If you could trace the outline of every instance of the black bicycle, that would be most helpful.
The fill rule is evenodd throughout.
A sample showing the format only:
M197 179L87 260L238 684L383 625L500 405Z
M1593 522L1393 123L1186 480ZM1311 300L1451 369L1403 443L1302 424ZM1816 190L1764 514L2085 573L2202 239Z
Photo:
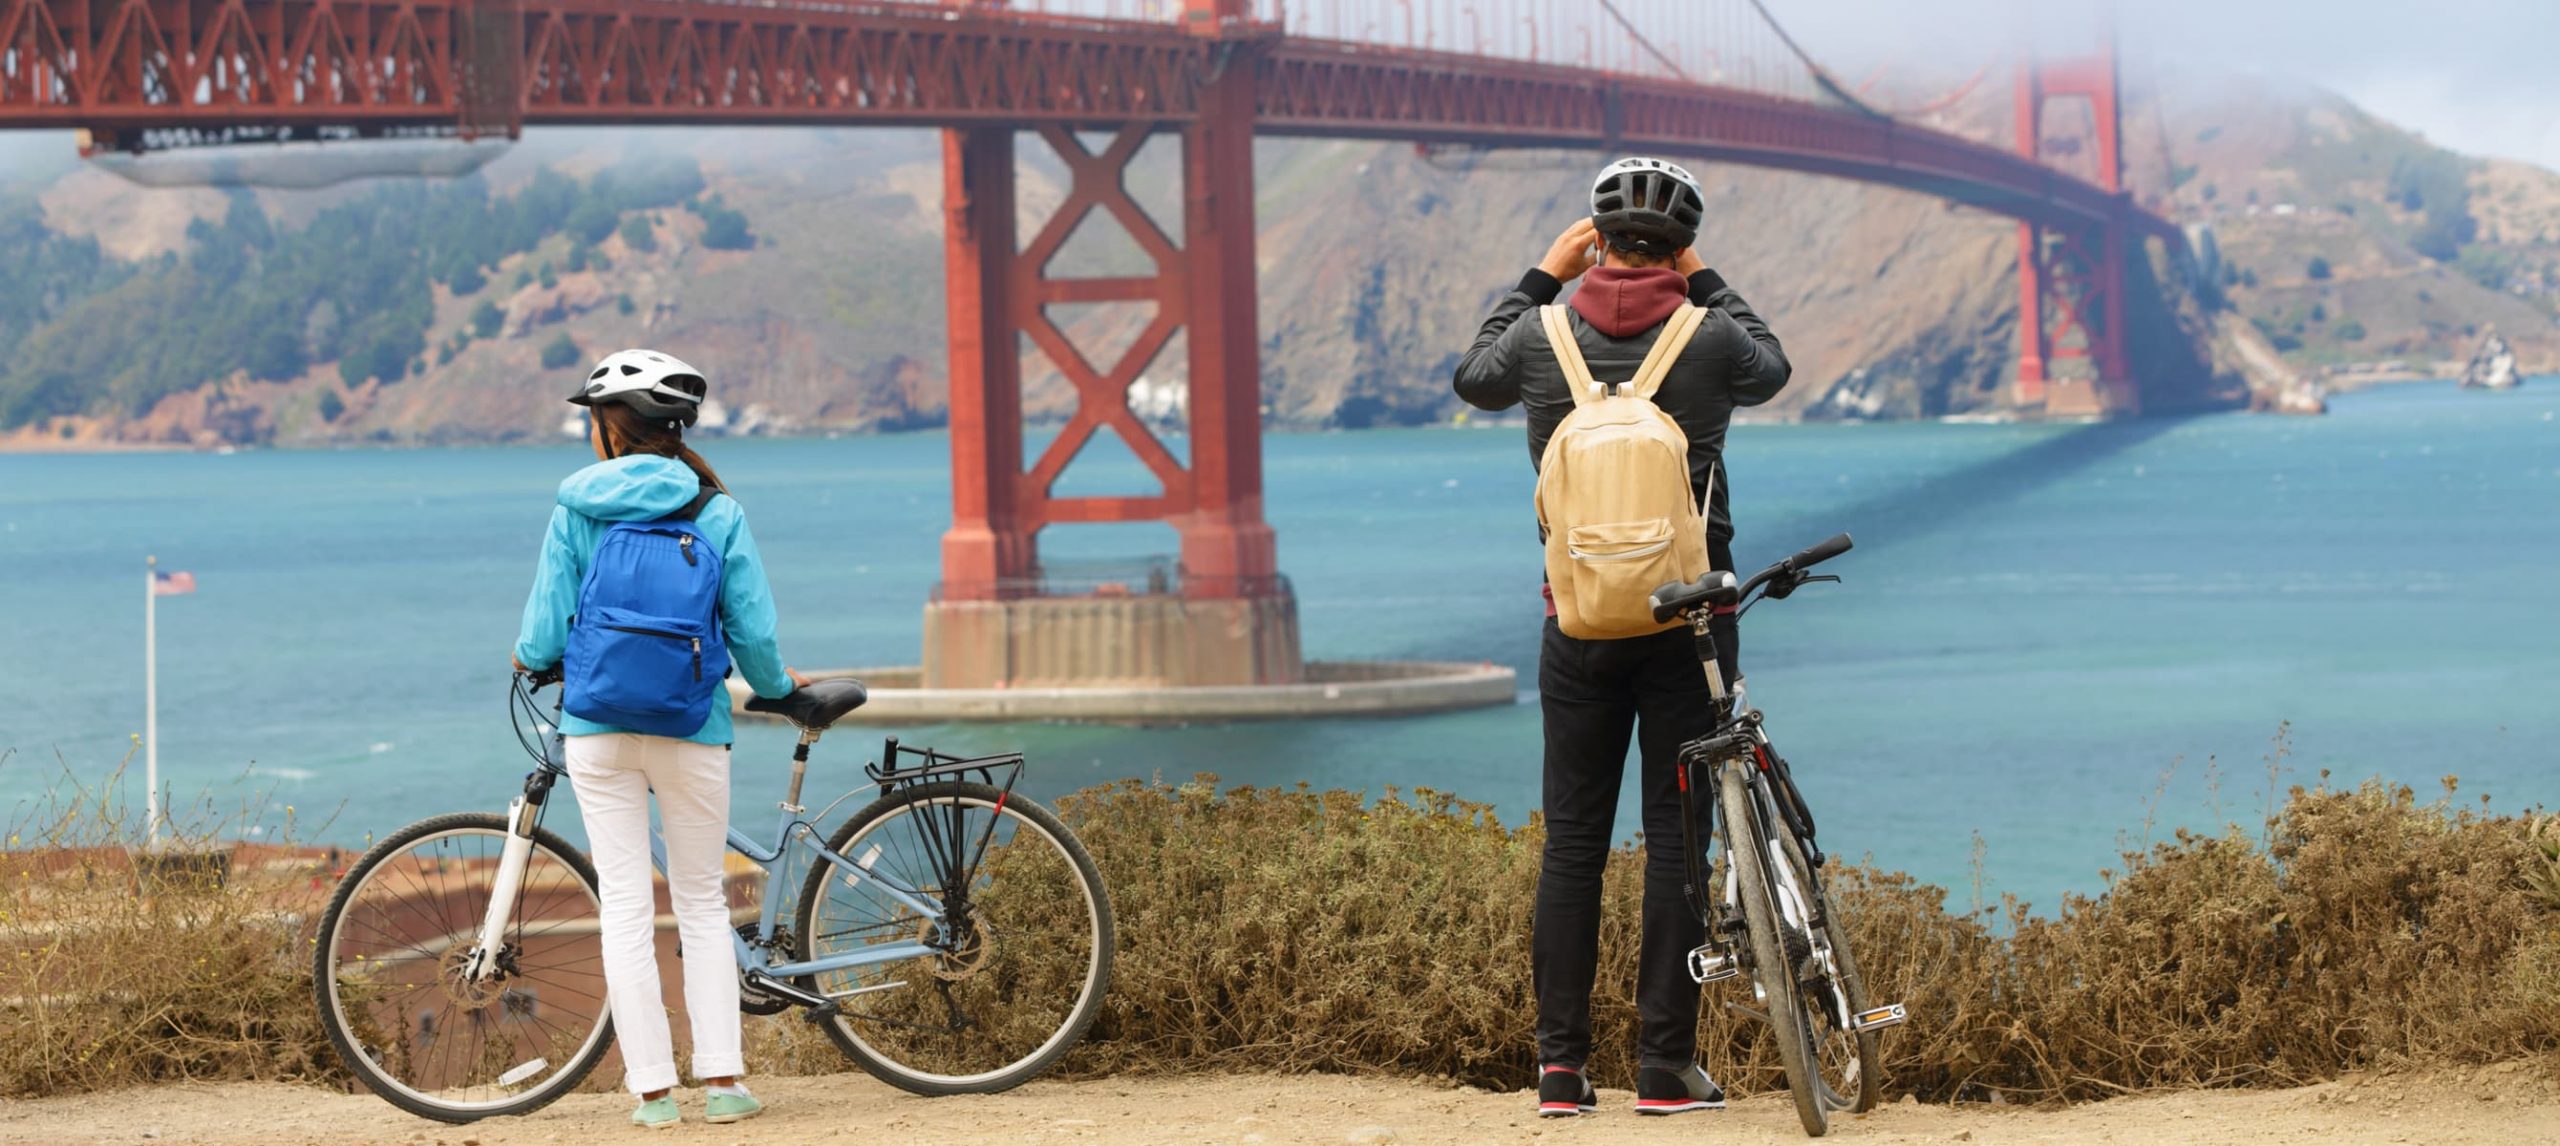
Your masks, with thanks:
M1687 619L1709 684L1715 713L1712 732L1683 746L1678 762L1688 903L1708 928L1707 942L1689 954L1689 973L1702 985L1750 973L1759 1009L1728 1003L1736 1011L1768 1023L1776 1038L1799 1118L1809 1137L1824 1135L1830 1111L1864 1113L1879 1101L1881 1085L1876 1032L1907 1020L1901 1003L1869 1006L1841 916L1822 883L1827 857L1817 845L1812 814L1738 680L1729 688L1719 668L1710 620L1718 609L1746 610L1760 599L1784 599L1806 584L1841 580L1808 570L1851 549L1850 535L1840 533L1738 583L1731 572L1711 572L1693 584L1664 584L1649 599L1656 620ZM1712 871L1698 825L1705 800L1725 848L1721 892L1711 897Z

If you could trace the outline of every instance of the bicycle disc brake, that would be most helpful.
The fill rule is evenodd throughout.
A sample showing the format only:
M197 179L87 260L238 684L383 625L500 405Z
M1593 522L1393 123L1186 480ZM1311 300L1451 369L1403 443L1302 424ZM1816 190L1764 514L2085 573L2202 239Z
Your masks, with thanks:
M918 941L937 948L931 973L943 982L952 983L968 980L983 971L991 958L996 938L983 919L972 918L968 922L965 933L958 944L946 949L935 943L941 924L933 920L925 920L918 935Z

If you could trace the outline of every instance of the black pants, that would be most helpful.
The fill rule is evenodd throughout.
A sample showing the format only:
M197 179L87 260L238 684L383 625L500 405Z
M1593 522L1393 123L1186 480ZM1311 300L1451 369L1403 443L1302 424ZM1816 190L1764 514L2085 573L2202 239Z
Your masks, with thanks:
M1545 624L1539 671L1544 730L1543 806L1547 833L1533 921L1533 981L1538 1004L1538 1054L1541 1064L1582 1068L1591 1052L1590 1002L1596 971L1601 888L1631 734L1641 748L1641 806L1646 849L1637 994L1640 1063L1678 1067L1695 1061L1699 989L1686 972L1685 956L1705 940L1704 927L1685 900L1676 755L1681 744L1709 732L1712 718L1707 684L1687 628L1630 639L1586 641L1564 635L1551 617ZM1731 618L1718 619L1719 658L1731 680L1738 650ZM1719 552L1718 569L1731 560Z

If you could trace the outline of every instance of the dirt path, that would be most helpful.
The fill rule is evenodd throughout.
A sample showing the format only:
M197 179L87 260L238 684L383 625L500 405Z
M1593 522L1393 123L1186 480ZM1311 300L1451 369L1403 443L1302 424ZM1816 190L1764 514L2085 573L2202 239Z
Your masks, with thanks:
M178 1086L0 1104L0 1142L71 1146L118 1144L485 1146L626 1141L671 1144L787 1143L1008 1144L1103 1142L1118 1144L1444 1143L1771 1144L1805 1142L1784 1099L1760 1096L1720 1113L1639 1120L1624 1092L1605 1092L1600 1115L1553 1123L1534 1118L1527 1093L1487 1093L1394 1079L1254 1076L1034 1084L1012 1094L971 1100L922 1100L891 1091L863 1076L763 1079L757 1087L772 1109L757 1121L724 1128L700 1123L698 1094L682 1091L688 1122L668 1135L645 1134L623 1123L630 1104L620 1095L578 1095L526 1118L455 1127L410 1118L376 1099L278 1083ZM2560 1143L2560 1089L2547 1065L2511 1064L2479 1071L2362 1079L2286 1091L2169 1093L2047 1111L1985 1106L1889 1106L1865 1118L1836 1121L1832 1139L1876 1143L2085 1143L2162 1144L2317 1143L2327 1146Z

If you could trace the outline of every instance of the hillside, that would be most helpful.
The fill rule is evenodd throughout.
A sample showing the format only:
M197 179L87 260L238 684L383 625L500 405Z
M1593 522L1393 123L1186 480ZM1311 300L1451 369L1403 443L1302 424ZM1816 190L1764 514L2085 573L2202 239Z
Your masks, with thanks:
M734 427L775 433L937 425L944 409L938 137L926 132L779 130L542 133L467 180L351 183L321 191L144 189L83 165L18 160L0 187L0 256L27 269L0 296L0 444L431 442L549 437L579 366L609 349L646 343L682 354L712 372ZM2492 323L2539 369L2560 360L2560 175L2450 155L2324 94L2220 81L2186 86L2129 113L2129 179L2216 230L2230 311L2221 342L2182 265L2156 250L2132 306L2138 365L2179 403L2226 401L2238 392L2236 333L2301 370L2393 359L2414 370L2464 356ZM1267 140L1257 151L1265 408L1275 425L1427 424L1460 414L1445 378L1483 310L1575 212L1590 154L1425 155L1406 145ZM1765 415L1909 417L2003 410L2017 355L2014 223L1899 191L1743 168L1711 167L1702 252L1772 320L1796 364L1796 380ZM1123 273L1144 267L1136 247L1099 216L1058 258L1061 273ZM1091 358L1124 344L1147 319L1143 305L1099 305L1055 310ZM1129 178L1136 198L1169 224L1176 206L1173 139L1158 138ZM1062 166L1025 136L1022 194L1026 236L1061 197ZM1026 403L1035 419L1062 415L1072 396L1034 354ZM1147 373L1157 383L1181 378L1180 340Z
M2226 265L2225 293L2238 315L2250 322L2296 367L2347 371L2394 365L2413 373L2467 358L2491 326L2509 337L2531 373L2560 367L2560 174L2510 161L2472 159L2441 149L2330 94L2259 79L2224 78L2179 83L2156 121L2173 169L2175 217L2212 224Z

